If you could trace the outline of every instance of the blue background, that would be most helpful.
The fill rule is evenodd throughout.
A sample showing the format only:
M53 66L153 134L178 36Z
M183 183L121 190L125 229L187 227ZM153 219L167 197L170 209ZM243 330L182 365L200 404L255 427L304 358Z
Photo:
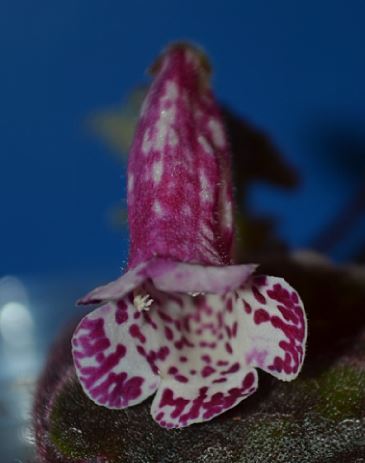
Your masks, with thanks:
M109 153L108 148L85 129L85 119L93 112L118 104L134 86L144 81L144 71L168 41L185 38L201 44L209 53L215 69L214 86L218 98L270 134L291 164L298 169L302 178L301 185L293 194L259 185L252 189L250 198L253 209L259 213L269 213L279 217L278 232L294 248L307 246L346 203L364 179L365 63L365 1L275 1L132 1L51 1L2 0L0 8L0 157L0 274L45 275L83 274L95 270L116 276L126 257L126 232L113 230L107 218L107 209L123 199L125 178L121 167ZM363 242L365 223L362 219L332 255L339 260L348 259Z

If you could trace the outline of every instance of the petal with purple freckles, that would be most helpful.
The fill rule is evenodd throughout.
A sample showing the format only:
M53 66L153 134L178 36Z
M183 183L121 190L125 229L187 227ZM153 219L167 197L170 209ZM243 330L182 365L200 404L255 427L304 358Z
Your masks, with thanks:
M235 310L239 310L242 314L238 316L239 324L239 338L248 340L244 352L246 363L253 367L258 367L281 380L288 381L296 378L301 369L304 360L307 331L307 324L303 304L297 292L283 279L269 276L255 276L245 286L238 291L238 298L235 304Z
M184 384L173 379L167 379L163 381L153 401L151 411L153 419L163 427L170 428L178 428L188 426L192 424L211 420L218 415L230 409L257 390L257 372L253 369L243 369L231 377L228 383L212 384L208 379L199 385L195 384Z
M85 393L96 403L114 409L121 409L141 402L155 392L159 384L159 378L153 370L153 366L148 361L141 350L140 346L153 346L154 328L142 326L140 313L138 319L135 318L136 310L132 304L125 299L114 303L109 303L95 310L82 319L73 336L72 343L72 351L77 374Z
M237 315L232 306L233 293L222 295L210 294L194 296L160 293L155 289L151 296L158 299L158 309L153 313L164 322L164 337L170 341L171 355L162 360L156 362L162 381L152 406L152 416L162 427L184 427L196 422L207 421L231 408L254 392L257 386L256 370L247 366L242 359L242 344L238 350L234 348L238 332Z
M122 298L134 289L141 285L146 278L145 270L151 262L145 262L128 271L118 279L107 284L96 288L76 302L80 305L94 304L106 301L115 301Z
M200 292L207 293L222 294L234 290L243 284L250 277L257 267L255 264L243 265L212 266L208 266L197 264L175 262L163 259L154 259L145 271L159 290L168 292L191 293Z

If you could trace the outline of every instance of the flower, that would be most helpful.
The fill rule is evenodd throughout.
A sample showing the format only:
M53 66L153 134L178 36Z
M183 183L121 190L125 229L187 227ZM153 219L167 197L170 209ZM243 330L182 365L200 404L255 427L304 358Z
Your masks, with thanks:
M303 363L306 337L306 321L302 303L297 293L283 279L267 276L254 276L256 265L233 265L232 260L233 226L233 206L229 148L220 114L209 85L210 68L202 52L190 46L179 44L166 49L152 69L155 77L141 110L141 116L129 157L128 172L128 214L130 229L130 254L127 272L117 280L93 291L80 300L81 304L104 303L81 321L73 336L72 346L77 375L86 394L96 403L114 409L125 408L139 403L157 391L152 404L152 415L155 421L165 428L181 427L208 420L234 406L256 390L258 384L257 367L287 382L297 376Z

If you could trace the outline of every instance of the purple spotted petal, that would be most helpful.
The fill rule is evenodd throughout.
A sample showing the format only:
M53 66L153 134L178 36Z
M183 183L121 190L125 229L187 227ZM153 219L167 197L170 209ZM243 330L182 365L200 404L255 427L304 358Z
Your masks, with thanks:
M193 295L161 292L151 284L145 284L139 291L153 301L148 310L138 312L127 299L106 305L84 318L74 336L73 347L75 362L80 380L87 394L97 403L113 408L121 408L138 403L158 389L152 408L153 418L163 427L181 427L208 420L231 408L254 392L257 387L257 375L254 368L259 367L281 379L290 380L297 375L303 361L306 332L306 324L300 299L293 289L281 279L272 277L253 277L239 290L222 295L212 294Z
M281 278L266 276L258 276L251 279L247 285L238 291L239 296L234 307L241 312L239 327L239 335L241 339L246 339L247 345L245 352L245 362L252 367L258 367L278 378L285 381L289 381L296 378L303 364L307 331L307 324L303 304L297 292Z
M95 403L114 409L124 408L139 403L154 393L159 384L159 378L154 370L153 365L141 353L140 349L148 345L150 350L154 342L155 330L150 325L147 330L143 326L141 313L137 312L133 305L124 299L116 303L110 303L99 308L82 319L73 336L72 342L73 356L77 374L85 392Z
M255 270L257 266L253 264L245 265L215 266L208 266L176 262L167 259L155 258L128 271L123 276L112 282L104 286L95 289L77 302L83 304L97 303L105 301L115 301L122 298L131 291L138 288L146 280L151 279L155 286L162 291L187 293L204 292L219 294L234 290L243 284L251 275Z
M156 364L161 376L161 384L152 406L152 416L163 427L182 427L194 423L208 420L230 408L254 392L257 386L256 371L245 364L243 352L244 345L237 342L238 331L237 312L233 310L233 296L229 293L225 295L199 295L194 297L180 294L165 294L151 288L150 294L157 302L158 309L149 311L159 328L164 343L168 342L170 354L163 359L159 359Z
M182 427L209 420L233 407L253 393L257 388L257 372L253 369L240 369L238 374L231 375L231 378L225 384L213 384L209 381L196 382L192 384L182 384L172 379L165 380L161 385L154 399L151 412L154 419L158 423L163 427L170 428Z

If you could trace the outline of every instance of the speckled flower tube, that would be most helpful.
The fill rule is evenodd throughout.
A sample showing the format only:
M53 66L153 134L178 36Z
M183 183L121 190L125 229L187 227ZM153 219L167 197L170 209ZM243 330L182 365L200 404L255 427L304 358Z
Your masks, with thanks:
M188 45L174 45L164 52L152 69L155 77L144 103L129 158L128 173L128 215L130 230L130 256L126 273L117 280L94 290L78 302L83 304L104 303L81 321L73 336L72 346L77 375L86 394L96 403L114 409L121 409L140 403L155 392L151 413L156 422L167 428L182 427L209 420L234 406L256 390L258 384L257 367L282 380L289 381L298 375L304 359L306 336L306 321L302 303L297 293L281 278L253 275L257 265L234 265L232 261L233 224L231 171L229 149L220 114L209 85L209 65L203 53Z

